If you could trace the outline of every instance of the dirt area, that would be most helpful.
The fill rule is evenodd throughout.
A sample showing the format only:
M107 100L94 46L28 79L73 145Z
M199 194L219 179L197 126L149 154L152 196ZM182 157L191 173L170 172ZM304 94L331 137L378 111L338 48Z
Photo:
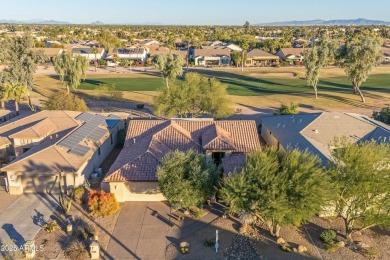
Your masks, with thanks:
M282 72L280 73L261 73L263 74L257 73L253 73L249 74L250 76L258 78L282 78L280 77L287 78L294 78L298 76L294 73L288 73Z
M368 229L360 233L356 233L352 238L353 238L354 243L349 243L345 240L344 233L344 225L342 219L328 219L316 217L310 223L306 225L308 231L314 242L317 246L321 254L324 259L338 259L342 260L347 259L367 259L357 249L358 241L377 250L379 254L379 259L390 259L390 231L377 228ZM326 229L332 229L338 232L337 240L344 241L346 242L346 247L342 248L338 251L334 253L327 252L319 238L320 234Z
M224 257L227 253L227 251L237 235L237 231L239 227L237 220L231 219L227 219L219 218L213 222L205 228L198 231L185 238L181 239L175 243L171 244L167 247L166 255L166 259L224 259ZM217 229L219 233L219 246L218 253L215 252L215 247L213 246L206 247L204 244L205 240L215 241L216 233ZM189 253L184 255L180 252L180 248L179 246L181 242L185 242L189 243Z
M43 245L45 249L37 254L38 258L47 259L62 259L66 258L64 255L64 250L71 241L79 238L74 236L68 236L66 232L66 219L61 208L58 208L51 217L51 221L50 222L55 220L59 225L59 229L52 233L47 232L42 228L35 238L36 247ZM70 214L74 220L74 225L73 229L75 233L77 229L80 226L90 225L96 228L96 230L101 248L101 257L104 257L104 252L107 247L119 213L113 215L105 218L94 218L85 210L85 205L81 205L73 202Z

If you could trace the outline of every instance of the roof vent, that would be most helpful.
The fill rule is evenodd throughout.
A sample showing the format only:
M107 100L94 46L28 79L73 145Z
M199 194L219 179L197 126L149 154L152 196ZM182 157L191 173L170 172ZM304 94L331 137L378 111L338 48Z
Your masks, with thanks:
M281 123L279 123L278 122L277 127L280 127Z
M315 133L319 133L319 131L320 130L316 129L311 130Z
M301 123L302 121L302 119L300 119L298 123Z

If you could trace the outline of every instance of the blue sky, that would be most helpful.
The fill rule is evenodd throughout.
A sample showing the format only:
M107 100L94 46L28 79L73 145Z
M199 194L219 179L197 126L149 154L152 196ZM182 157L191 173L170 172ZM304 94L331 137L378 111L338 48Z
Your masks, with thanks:
M0 19L30 20L35 19L57 20L78 23L90 23L97 20L107 23L129 23L133 24L149 22L158 22L164 24L198 24L221 25L243 25L247 19L251 24L262 22L321 19L327 20L334 19L349 19L362 18L383 20L390 21L390 0L279 0L275 1L269 0L195 0L191 1L179 0L85 0L1 0Z

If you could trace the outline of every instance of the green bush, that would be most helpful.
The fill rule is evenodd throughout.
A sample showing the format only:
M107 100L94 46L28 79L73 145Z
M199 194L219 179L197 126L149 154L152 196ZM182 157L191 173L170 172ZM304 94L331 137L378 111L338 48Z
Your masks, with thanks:
M74 200L79 203L84 203L85 200L82 198L86 196L85 195L86 192L84 188L85 187L77 187L74 189L73 196Z
M272 113L275 115L291 115L298 114L298 110L299 106L297 103L292 102L289 104L281 104L280 108Z
M88 109L83 99L71 93L68 94L66 91L60 91L53 93L45 102L42 109L49 110L60 110L79 111L84 112L88 110Z
M46 223L43 227L43 229L49 233L52 233L56 231L59 227L59 226L56 221L57 220L54 220L50 223Z
M334 244L334 240L336 239L337 234L334 230L330 229L327 229L320 234L320 238L322 242L326 244L328 246L330 246Z
M205 239L204 243L202 244L206 247L213 247L215 244L215 240L213 239Z

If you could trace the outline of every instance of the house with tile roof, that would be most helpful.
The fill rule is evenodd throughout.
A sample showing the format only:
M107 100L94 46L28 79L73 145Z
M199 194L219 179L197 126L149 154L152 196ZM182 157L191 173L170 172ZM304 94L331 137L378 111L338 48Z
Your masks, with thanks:
M124 123L118 116L76 112L72 111L42 111L25 117L17 117L0 126L0 141L8 145L6 151L2 150L2 162L1 170L5 179L6 190L11 194L32 193L51 193L59 191L58 184L60 177L64 188L81 185L86 180L91 179L103 161L116 145L118 131L124 127Z
M326 166L332 159L332 150L337 148L333 144L336 137L346 137L349 141L354 143L373 140L390 144L390 127L378 121L372 119L366 116L350 113L328 112L292 115L283 115L262 117L260 126L261 130L261 135L268 145L278 148L280 150L297 149L302 151L306 150L318 156Z
M113 60L114 55L116 55L121 59L126 59L142 63L146 62L147 56L147 52L145 48L110 48L107 55L106 60Z
M233 120L215 121L211 119L174 119L170 120L132 120L129 124L125 144L123 149L103 180L102 188L115 194L117 200L121 202L126 201L161 201L166 199L159 191L157 180L157 168L163 157L170 152L177 150L185 152L191 149L199 153L205 154L207 158L221 165L225 174L235 170L239 171L245 162L245 154L260 149L260 143L255 121Z
M291 62L291 63L296 62L303 62L304 60L304 54L305 52L310 50L312 48L281 48L276 54L277 57L278 55L280 59Z
M75 47L71 49L71 52L73 56L78 55L85 57L90 61L94 61L95 59L95 54L91 51L93 51L93 48L83 46L85 47ZM98 49L98 53L96 55L96 59L99 60L103 58L105 58L106 54L105 49L101 48L96 48Z
M200 49L194 49L192 50L193 54L193 58L195 65L200 66L216 65L217 66L226 65L224 66L231 64L230 50L229 48L223 47L205 46L204 48Z
M253 49L247 53L247 58L245 62L245 66L253 66L258 67L271 66L275 65L279 63L279 57L266 52L260 49Z

